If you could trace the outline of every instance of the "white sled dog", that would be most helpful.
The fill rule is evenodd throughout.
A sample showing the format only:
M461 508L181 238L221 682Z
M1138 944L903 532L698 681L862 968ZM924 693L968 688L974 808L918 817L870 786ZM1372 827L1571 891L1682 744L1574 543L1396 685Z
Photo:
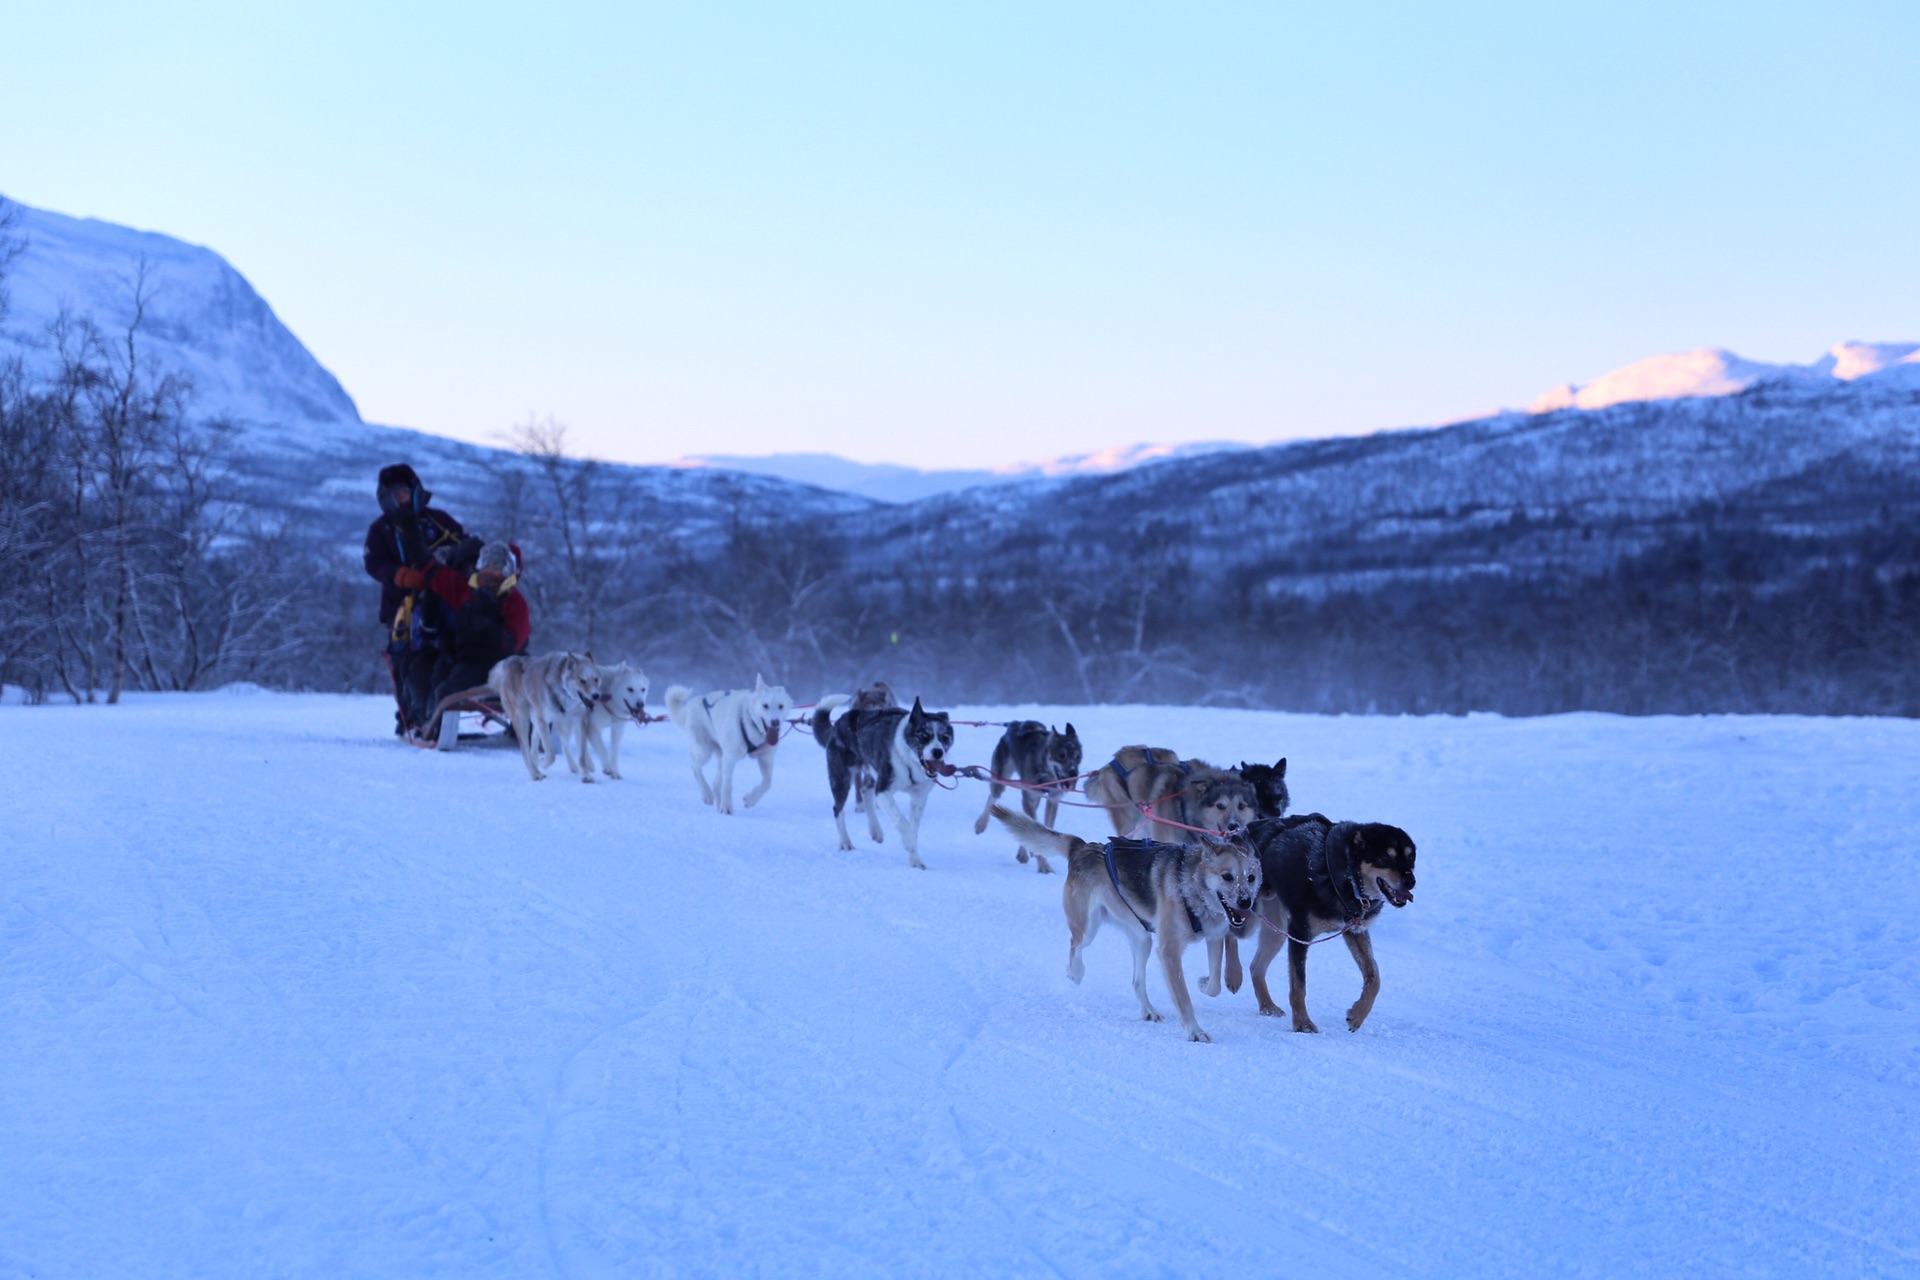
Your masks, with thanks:
M1145 980L1147 958L1157 938L1166 981L1189 1041L1210 1042L1195 1015L1182 964L1183 951L1194 941L1206 942L1210 969L1200 988L1211 997L1219 994L1224 940L1230 936L1245 937L1259 924L1255 909L1262 881L1262 863L1246 840L1237 834L1196 834L1194 843L1176 844L1116 837L1100 845L1059 833L999 805L989 810L1022 844L1066 855L1070 866L1063 889L1063 906L1070 934L1068 978L1078 984L1084 976L1083 951L1105 920L1111 919L1127 937L1133 954L1133 986L1145 1021L1162 1020L1148 998Z
M500 697L504 711L512 725L531 778L537 782L546 776L541 769L551 765L558 752L565 752L570 769L582 773L583 781L593 781L592 762L586 756L584 733L587 712L600 696L600 669L589 654L577 656L569 652L555 652L538 657L514 656L497 663L489 673L488 684ZM576 765L576 750L581 762Z
M585 716L584 731L588 751L583 751L583 757L597 756L607 778L618 780L621 776L618 767L619 748L626 726L643 722L646 715L645 701L650 685L644 671L625 663L614 666L599 666L600 694Z
M725 815L733 812L733 772L741 760L749 755L760 765L762 780L743 797L743 806L751 808L770 789L774 753L793 702L784 686L768 686L758 674L755 689L715 692L697 697L685 686L672 686L666 694L666 714L689 733L692 769L704 801ZM705 764L716 755L720 757L716 781L711 786L704 773Z

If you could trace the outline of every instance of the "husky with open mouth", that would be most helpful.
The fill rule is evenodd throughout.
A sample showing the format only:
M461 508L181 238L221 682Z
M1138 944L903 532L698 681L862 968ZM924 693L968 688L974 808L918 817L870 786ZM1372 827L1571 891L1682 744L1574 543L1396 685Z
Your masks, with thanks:
M815 738L825 747L840 849L854 849L843 813L850 790L855 794L857 806L867 814L870 835L876 843L884 842L877 807L885 807L900 834L911 867L926 869L918 853L918 830L936 773L946 766L953 745L953 729L947 712L927 712L917 697L911 709L857 707L834 721L830 712L851 700L846 695L833 695L819 700L809 726ZM895 791L908 794L910 814L903 816L894 798Z
M614 666L600 666L600 696L587 713L585 731L587 745L600 761L605 775L611 779L619 779L619 748L627 725L644 723L647 716L645 704L650 685L644 671L625 663Z
M1317 1032L1306 1008L1306 960L1311 942L1339 930L1363 977L1362 994L1346 1013L1348 1030L1357 1031L1372 1010L1381 983L1371 947L1370 927L1386 906L1403 907L1413 899L1416 848L1404 830L1384 823L1335 823L1317 813L1254 823L1247 833L1263 867L1264 887L1258 903L1262 934L1249 971L1261 1013L1277 1017L1282 1011L1271 999L1266 981L1267 970L1284 942L1288 950L1290 1007L1294 1031Z
M750 756L761 766L761 781L743 797L743 805L749 809L770 789L774 754L794 702L783 685L768 686L759 674L754 689L722 691L696 696L687 686L672 686L666 694L666 711L673 722L688 731L692 770L705 801L722 814L733 813L733 772L741 760ZM717 754L719 761L715 782L709 784L703 768Z
M1261 862L1246 841L1238 835L1194 834L1191 843L1177 844L1119 838L1096 844L1052 830L999 805L989 812L1025 845L1064 855L1069 860L1062 901L1070 935L1068 977L1077 984L1084 976L1083 951L1105 920L1112 920L1127 938L1133 955L1133 985L1144 1020L1161 1021L1148 996L1145 981L1147 959L1157 940L1166 980L1189 1040L1207 1042L1212 1038L1199 1025L1183 970L1183 952L1192 942L1205 941L1211 970L1201 989L1210 995L1218 995L1224 940L1230 936L1246 937L1257 925L1256 906L1262 882Z

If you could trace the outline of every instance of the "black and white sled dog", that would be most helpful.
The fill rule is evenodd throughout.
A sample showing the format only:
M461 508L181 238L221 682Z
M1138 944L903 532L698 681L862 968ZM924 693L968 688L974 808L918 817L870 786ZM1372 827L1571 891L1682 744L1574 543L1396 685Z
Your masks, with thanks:
M1133 955L1133 986L1145 1021L1161 1021L1147 994L1145 979L1147 959L1157 939L1167 985L1190 1041L1211 1041L1197 1020L1183 970L1183 953L1194 941L1206 942L1210 970L1200 989L1211 997L1219 994L1224 941L1231 936L1246 937L1258 923L1255 911L1262 880L1261 863L1241 835L1198 835L1185 845L1117 837L1098 845L1054 831L996 805L990 813L1027 846L1065 854L1069 867L1063 888L1063 906L1070 936L1068 977L1077 984L1084 976L1083 950L1109 918L1126 935Z
M600 695L586 715L584 729L587 747L598 757L603 771L608 778L618 780L621 776L618 766L620 743L628 724L644 723L646 715L645 700L650 687L648 678L641 669L622 663L617 666L600 666Z
M1033 784L1055 784L1045 794L1044 826L1054 828L1059 809L1061 792L1069 789L1065 782L1078 776L1083 752L1074 726L1069 722L1063 733L1037 721L1027 720L1010 723L993 751L991 773L997 777L1018 779ZM993 807L1006 789L999 781L990 784L986 806L975 823L976 834L985 833ZM1027 817L1035 817L1042 799L1042 792L1021 790L1021 806ZM1035 853L1036 871L1045 874L1053 870L1044 853ZM1027 846L1020 845L1015 856L1023 864L1030 858Z
M836 721L831 719L832 710L850 701L845 695L831 695L817 703L810 725L814 737L825 747L840 849L854 849L843 814L850 789L855 794L858 807L866 813L871 837L877 844L884 841L876 806L885 807L900 834L911 867L926 869L918 853L918 831L927 800L935 786L934 769L944 763L954 740L948 712L926 712L917 697L911 708L852 709ZM904 792L909 796L909 814L902 815L893 793Z
M1317 1032L1305 1004L1307 954L1317 936L1340 930L1363 979L1362 993L1345 1015L1349 1031L1357 1031L1371 1011L1380 986L1369 930L1387 903L1401 908L1413 900L1415 842L1402 829L1382 823L1335 823L1317 813L1255 823L1247 834L1261 862L1265 886L1258 900L1261 934L1250 975L1262 1015L1278 1016L1282 1011L1272 1001L1266 981L1267 970L1284 942L1288 948L1290 1009L1295 1032Z
M774 754L793 702L784 686L768 686L758 674L754 690L720 691L698 696L685 686L672 686L666 694L666 714L689 734L692 769L705 803L713 805L720 814L733 813L733 772L742 759L750 756L760 765L761 781L742 798L744 806L750 808L770 789ZM707 762L718 754L719 762L715 784L710 785L703 771Z
M591 655L557 652L534 657L519 655L503 659L490 670L487 684L501 699L503 711L511 722L531 779L542 780L557 755L564 751L569 767L586 781L593 781L593 764L587 757L584 737L587 712L599 700L601 675Z

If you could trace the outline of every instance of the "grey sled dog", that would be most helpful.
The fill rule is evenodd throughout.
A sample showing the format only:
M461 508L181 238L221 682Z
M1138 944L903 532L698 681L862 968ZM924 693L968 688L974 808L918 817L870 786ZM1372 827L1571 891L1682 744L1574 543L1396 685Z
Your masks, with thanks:
M1070 789L1070 780L1078 777L1083 751L1074 725L1069 722L1062 733L1036 720L1012 721L993 751L991 771L995 777L1012 778L1049 787L1045 794L1044 826L1054 828L1063 792ZM990 785L986 805L974 824L976 835L986 832L991 810L1006 788L997 780ZM1036 817L1042 798L1042 792L1022 789L1021 806L1028 818ZM1035 855L1037 872L1051 874L1052 867L1043 853ZM1029 851L1023 844L1017 848L1016 859L1023 864L1028 860Z
M820 699L810 724L813 735L825 749L841 850L854 849L843 814L849 790L855 791L858 807L867 813L870 835L876 843L884 842L876 806L886 808L899 832L911 867L926 869L917 851L918 831L927 800L935 786L930 765L939 765L952 748L953 730L947 712L927 713L917 697L910 711L897 708L851 710L837 721L830 720L831 711L850 700L843 694ZM892 793L907 792L911 815L902 815Z
M1249 845L1237 835L1200 835L1193 844L1174 844L1116 838L1099 845L1057 832L997 805L990 813L1027 846L1065 854L1069 865L1063 889L1063 906L1071 938L1067 975L1077 984L1084 976L1083 950L1108 918L1126 935L1133 954L1133 986L1145 1021L1161 1021L1146 992L1145 975L1148 956L1157 940L1166 980L1189 1040L1208 1043L1211 1039L1198 1023L1181 961L1187 945L1205 940L1210 970L1200 989L1211 997L1219 995L1224 941L1228 936L1245 937L1256 925L1255 905L1261 888L1262 864Z
M501 698L503 710L511 722L530 776L535 781L544 780L543 767L550 766L558 752L565 751L570 769L582 773L583 781L593 781L592 762L587 758L584 737L585 715L600 695L600 670L589 654L577 656L569 652L555 652L538 657L514 656L502 660L489 671L488 684ZM575 750L581 759L576 767Z
M743 797L743 807L752 808L770 789L774 754L793 701L784 686L769 686L759 674L752 690L719 691L697 697L686 686L672 686L665 697L668 716L689 733L692 771L701 790L703 800L722 814L733 814L733 773L741 760L750 756L760 765L761 781ZM716 755L720 756L715 782L710 785L704 773L705 764Z

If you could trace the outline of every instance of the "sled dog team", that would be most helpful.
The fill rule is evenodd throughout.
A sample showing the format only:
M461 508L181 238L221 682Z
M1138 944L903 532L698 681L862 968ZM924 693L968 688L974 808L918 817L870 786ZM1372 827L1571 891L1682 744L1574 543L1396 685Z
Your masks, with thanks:
M1199 987L1208 997L1239 990L1243 975L1238 942L1259 935L1249 974L1261 1014L1280 1015L1267 984L1267 971L1285 944L1288 960L1288 1006L1294 1031L1317 1032L1304 1001L1309 946L1341 936L1362 976L1362 992L1345 1016L1349 1030L1358 1030L1371 1011L1380 987L1369 928L1387 906L1403 907L1413 899L1415 844L1403 829L1381 823L1334 822L1319 814L1287 816L1286 760L1224 769L1159 748L1127 745L1091 774L1081 774L1082 745L1071 722L1061 731L1033 720L1010 723L993 751L987 802L974 827L980 834L996 819L1019 841L1016 858L1047 874L1051 855L1067 860L1062 900L1069 933L1068 977L1077 984L1084 975L1083 951L1107 922L1124 934L1133 957L1133 987L1144 1020L1161 1021L1146 991L1146 967L1157 942L1165 979L1188 1039L1205 1042L1182 966L1189 945L1205 942L1209 968ZM952 774L953 726L947 713L900 707L889 686L878 682L854 694L822 697L805 724L825 752L840 849L854 849L844 813L850 793L875 843L882 842L881 809L899 832L910 866L925 869L917 848L920 821L939 777ZM596 758L607 777L618 778L619 741L627 723L644 720L648 679L631 666L600 667L587 654L506 658L489 674L534 780L564 752L569 768L591 782ZM774 754L795 704L785 688L756 678L755 688L697 695L682 685L667 690L667 714L688 735L692 769L704 801L724 815L734 812L733 771L750 756L760 768L760 780L740 800L751 808L771 786ZM1086 804L1106 809L1116 834L1102 843L1054 830L1064 796L1083 778ZM997 803L1010 784L1020 789L1023 815ZM717 756L719 768L710 784L705 766Z

